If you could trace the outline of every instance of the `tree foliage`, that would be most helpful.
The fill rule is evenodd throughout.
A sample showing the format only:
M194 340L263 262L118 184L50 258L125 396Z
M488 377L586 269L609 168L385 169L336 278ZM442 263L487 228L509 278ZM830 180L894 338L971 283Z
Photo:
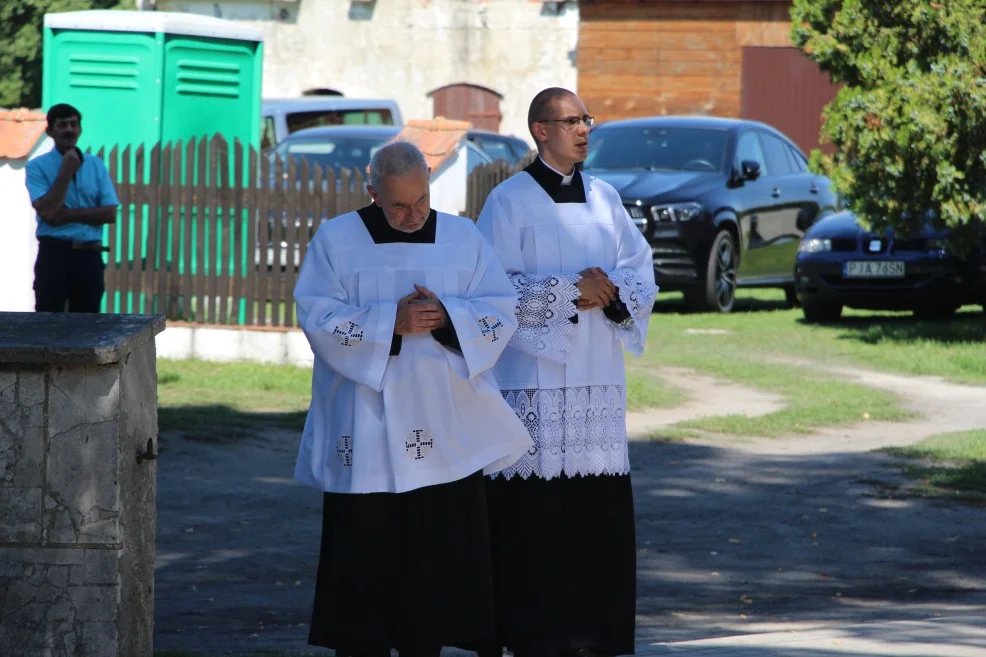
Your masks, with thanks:
M43 19L45 14L79 10L128 8L133 5L132 0L0 0L0 107L21 107L38 108L41 102L42 60L42 41Z
M969 246L977 241L978 226L986 221L986 0L793 0L791 39L836 82L844 85L825 111L822 138L837 147L833 157L813 152L813 165L828 175L859 219L873 230L914 231L922 218L931 216L938 227L952 230L957 246Z

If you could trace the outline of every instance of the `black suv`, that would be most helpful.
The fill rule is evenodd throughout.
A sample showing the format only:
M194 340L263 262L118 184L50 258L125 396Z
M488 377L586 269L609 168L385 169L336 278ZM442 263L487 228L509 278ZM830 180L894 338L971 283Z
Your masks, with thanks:
M809 172L804 154L784 135L766 124L744 120L704 117L656 117L612 122L593 127L583 170L615 186L629 214L652 246L656 279L662 290L683 292L690 309L731 312L737 286L783 288L792 306L796 301L793 276L795 260L802 235L816 220L839 209L840 203L827 178Z

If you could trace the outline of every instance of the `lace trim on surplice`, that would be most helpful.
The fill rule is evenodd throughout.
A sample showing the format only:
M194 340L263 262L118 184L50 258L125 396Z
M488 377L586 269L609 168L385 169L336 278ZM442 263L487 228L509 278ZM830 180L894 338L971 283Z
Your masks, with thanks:
M493 476L503 476L508 479L516 475L525 479L531 476L548 479L565 474L571 477L581 475L628 474L629 468L625 412L625 387L613 385L603 385L548 389L502 390L503 396L530 432L534 443L533 448L517 462Z
M654 303L659 288L651 281L645 281L633 269L623 268L612 272L611 279L619 289L619 297L630 313L630 317L625 320L618 325L620 329L627 332L623 338L626 348L635 355L643 354L645 331Z
M581 294L575 284L580 280L579 276L559 274L517 274L510 277L519 296L516 312L518 326L509 343L512 347L530 355L563 363L568 349L570 335L576 327L569 319L577 313L575 302Z

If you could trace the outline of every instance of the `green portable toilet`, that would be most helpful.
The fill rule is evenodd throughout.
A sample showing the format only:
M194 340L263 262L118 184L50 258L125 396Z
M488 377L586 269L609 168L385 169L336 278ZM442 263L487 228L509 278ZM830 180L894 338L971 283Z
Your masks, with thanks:
M44 16L42 103L45 110L58 103L72 103L83 115L83 132L79 146L93 150L131 147L132 162L139 144L149 149L156 145L222 135L231 146L236 138L247 147L259 148L263 43L261 28L205 16L173 12L95 10L48 14ZM241 266L247 256L239 254L240 265L222 261L217 250L221 238L199 240L193 236L197 227L200 232L216 218L192 209L169 206L156 230L156 241L169 246L146 264L150 268L185 270L181 262L195 252L205 254L201 263L189 265L191 274ZM121 220L107 232L108 271L127 271L148 258L146 238L138 242L135 234L149 234L148 206L130 203L121 206ZM151 307L152 297L137 291L107 294L104 309L117 312L134 312ZM172 248L174 236L183 241L191 238L190 251ZM194 174L185 160L181 176L206 176L203 168ZM151 169L145 166L143 183L149 182Z
M77 106L84 118L80 147L93 149L157 144L221 134L231 143L237 138L245 145L259 147L263 43L261 28L206 16L172 12L93 10L50 14L44 16L42 104L45 109L61 101Z

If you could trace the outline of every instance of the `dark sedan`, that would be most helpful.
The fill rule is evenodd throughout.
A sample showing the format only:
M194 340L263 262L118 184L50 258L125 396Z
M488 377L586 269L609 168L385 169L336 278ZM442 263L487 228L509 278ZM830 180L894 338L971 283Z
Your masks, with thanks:
M532 149L525 141L517 137L480 130L470 130L467 134L467 139L489 155L495 160L505 160L513 166L520 164Z
M928 228L910 236L898 238L891 231L884 234L867 233L850 212L841 212L818 222L807 231L800 246L795 268L796 291L807 322L831 321L839 318L844 307L869 310L912 311L920 317L942 318L952 315L960 306L970 303L986 304L986 267L980 248L961 260L950 253L947 233Z
M337 178L343 169L365 171L368 166L373 153L397 135L401 130L401 126L387 125L348 125L310 128L296 131L277 144L270 157L292 158L299 162L303 157L311 168L317 164L325 171L331 170ZM313 168L310 175L314 175Z
M593 128L583 170L614 185L630 215L652 246L656 279L662 290L683 290L688 305L695 310L731 311L737 287L783 287L794 304L793 266L803 231L819 218L838 210L838 199L826 178L809 172L804 154L783 134L765 124L744 120L698 117L658 117L606 123Z

